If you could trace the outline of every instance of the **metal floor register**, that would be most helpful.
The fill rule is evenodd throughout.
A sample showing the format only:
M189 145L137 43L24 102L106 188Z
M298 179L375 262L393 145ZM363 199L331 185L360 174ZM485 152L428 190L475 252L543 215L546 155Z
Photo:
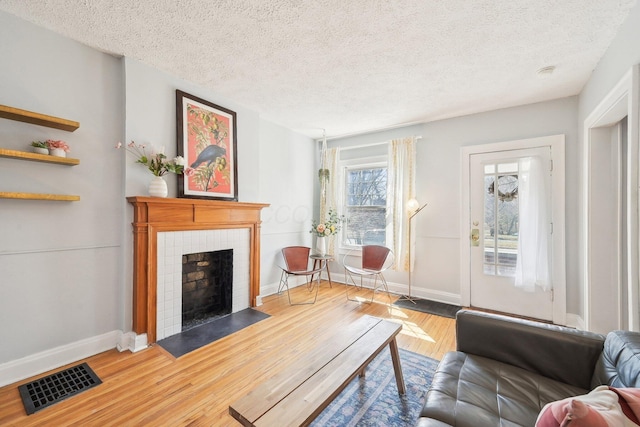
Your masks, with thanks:
M30 415L38 411L79 393L103 383L86 363L81 364L55 373L18 387L27 415Z

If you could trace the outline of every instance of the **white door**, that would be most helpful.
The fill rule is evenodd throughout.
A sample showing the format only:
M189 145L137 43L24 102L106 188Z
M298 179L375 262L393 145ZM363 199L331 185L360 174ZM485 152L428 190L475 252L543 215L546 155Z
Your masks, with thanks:
M545 167L545 173L551 173L550 147L535 148L475 154L470 156L469 193L471 232L470 265L470 306L540 319L553 320L553 293L536 286L533 291L526 291L514 286L518 248L520 207L518 194L521 177L519 159L537 157ZM549 207L551 204L551 190L547 196Z

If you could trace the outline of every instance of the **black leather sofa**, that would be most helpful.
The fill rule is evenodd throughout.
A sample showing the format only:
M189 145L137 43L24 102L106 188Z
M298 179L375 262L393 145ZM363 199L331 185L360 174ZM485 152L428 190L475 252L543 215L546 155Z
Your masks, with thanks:
M456 319L457 351L447 353L438 366L418 423L419 427L434 427L455 426L459 427L534 426L538 414L547 403L573 396L585 394L598 385L609 385L615 387L640 387L640 334L626 331L613 331L606 336L558 326L469 310L460 310Z

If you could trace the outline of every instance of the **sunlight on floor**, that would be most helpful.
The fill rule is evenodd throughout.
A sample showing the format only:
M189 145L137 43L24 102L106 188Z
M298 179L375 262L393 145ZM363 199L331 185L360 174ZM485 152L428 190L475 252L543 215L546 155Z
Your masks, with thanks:
M408 318L408 316L400 309L393 306L390 306L388 310L390 315L396 318L400 318L400 317L404 318Z
M403 328L400 334L423 340L432 343L437 343L432 337L416 324L412 322L405 321L401 321Z
M400 334L423 340L432 343L436 343L436 341L425 331L415 323L408 320L408 315L400 309L393 306L388 306L388 312L391 317L387 319L395 323L399 323L403 325L403 328Z

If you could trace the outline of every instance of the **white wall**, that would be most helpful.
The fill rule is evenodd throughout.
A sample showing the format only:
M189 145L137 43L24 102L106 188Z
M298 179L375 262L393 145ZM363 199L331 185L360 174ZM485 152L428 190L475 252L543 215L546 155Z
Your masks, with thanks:
M0 199L0 344L0 369L3 363L124 328L122 300L124 293L120 261L121 249L122 185L119 156L113 147L120 137L123 121L120 63L117 59L28 23L0 11L0 59L0 103L6 105L78 121L81 127L73 133L0 119L0 147L28 151L30 140L63 139L71 146L70 157L79 158L80 164L73 167L0 158L0 191L75 194L82 198L77 202L33 201Z

